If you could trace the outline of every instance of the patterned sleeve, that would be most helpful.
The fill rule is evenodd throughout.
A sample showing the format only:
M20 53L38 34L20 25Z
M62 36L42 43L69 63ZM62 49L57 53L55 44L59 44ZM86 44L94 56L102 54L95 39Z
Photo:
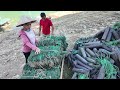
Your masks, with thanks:
M33 50L35 51L37 47L36 46L31 44L29 40L26 36L27 35L20 35L21 38L23 43L29 47Z

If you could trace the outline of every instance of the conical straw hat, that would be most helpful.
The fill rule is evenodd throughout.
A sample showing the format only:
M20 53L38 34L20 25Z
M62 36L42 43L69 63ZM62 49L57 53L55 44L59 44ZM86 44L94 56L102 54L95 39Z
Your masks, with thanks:
M25 24L31 22L29 23L33 23L37 20L33 20L31 17L25 16L21 16L20 20L17 25L16 27L23 26Z

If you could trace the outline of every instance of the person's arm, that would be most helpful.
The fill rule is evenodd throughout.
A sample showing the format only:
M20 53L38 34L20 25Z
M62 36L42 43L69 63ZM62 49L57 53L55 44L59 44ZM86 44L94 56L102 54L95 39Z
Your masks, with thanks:
M37 47L39 46L39 42L35 37L35 43Z
M26 36L27 35L23 35L19 36L21 37L23 43L29 47L33 50L36 51L37 47L36 46L31 44L29 40Z
M39 37L41 34L41 24L39 27Z
M51 33L53 36L54 32L54 26L52 24L51 28L52 26L52 33Z
M54 32L54 26L51 20L50 21L50 25L52 30L51 32L52 36Z
M25 35L22 35L20 36L24 44L31 48L31 49L35 51L35 54L39 54L41 52L39 48L34 45L31 44L29 40Z

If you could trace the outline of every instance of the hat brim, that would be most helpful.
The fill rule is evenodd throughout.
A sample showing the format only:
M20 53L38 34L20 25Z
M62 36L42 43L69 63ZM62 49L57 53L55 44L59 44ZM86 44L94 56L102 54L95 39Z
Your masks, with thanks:
M33 23L37 21L36 20L32 21L25 23L15 26L17 27L24 26L22 25L29 23Z

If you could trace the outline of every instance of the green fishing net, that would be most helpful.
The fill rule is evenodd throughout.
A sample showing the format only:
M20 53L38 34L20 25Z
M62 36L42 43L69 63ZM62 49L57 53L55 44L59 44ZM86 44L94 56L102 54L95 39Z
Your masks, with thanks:
M39 42L39 46L48 46L52 45L53 46L57 46L55 45L62 47L65 51L68 45L66 42L66 37L64 36L49 36L47 37L45 38L47 39L41 40Z
M115 40L113 41L105 42L106 45L111 46L116 46L120 45L120 42L119 42Z
M56 36L52 36L50 37L46 37L48 38L44 40L40 40L39 43L38 47L40 48L41 52L40 54L36 55L34 51L32 51L28 59L28 61L30 64L30 65L35 62L39 63L38 66L47 67L52 66L53 64L53 66L58 64L61 63L62 59L64 58L66 53L65 49L67 48L66 38L63 36L59 37L61 36L57 37L59 36L54 37Z
M119 70L119 68L115 65L110 62L110 58L102 57L100 58L96 58L97 62L98 63L102 66L103 66L105 70L105 74L104 79L116 79L117 77L117 73ZM77 47L83 47L85 42L86 44L90 39L92 41L93 38L81 38L77 40L75 44L75 48L77 44ZM101 42L104 44L108 46L119 46L120 44L118 41L112 40L114 41L108 41L110 42L105 41L107 42ZM90 79L89 74L88 74L84 73L86 74L78 73L77 74L77 79ZM79 53L79 50L77 50L73 49L71 52L72 54L76 54ZM118 27L115 28L118 29ZM119 25L118 23L117 25Z
M105 71L105 75L104 79L116 79L117 75L117 73L119 70L119 68L111 63L107 58L99 58L97 59L100 64L104 67Z
M84 74L78 73L78 79L89 79L89 78L88 74Z
M21 79L59 79L60 77L60 66L57 66L50 69L39 69L41 68L37 69L33 68L26 64L23 69L23 73L21 77Z
M115 23L112 27L114 30L115 28L115 30L120 28L120 22Z
M68 45L66 42L66 40L65 36L50 36L43 39L42 39L39 41L38 48L40 48L41 52L40 54L35 54L35 51L31 51L31 53L29 57L28 58L28 64L25 65L23 69L23 73L21 77L23 79L59 79L60 75L60 70L62 61L65 57L66 53L66 49Z

